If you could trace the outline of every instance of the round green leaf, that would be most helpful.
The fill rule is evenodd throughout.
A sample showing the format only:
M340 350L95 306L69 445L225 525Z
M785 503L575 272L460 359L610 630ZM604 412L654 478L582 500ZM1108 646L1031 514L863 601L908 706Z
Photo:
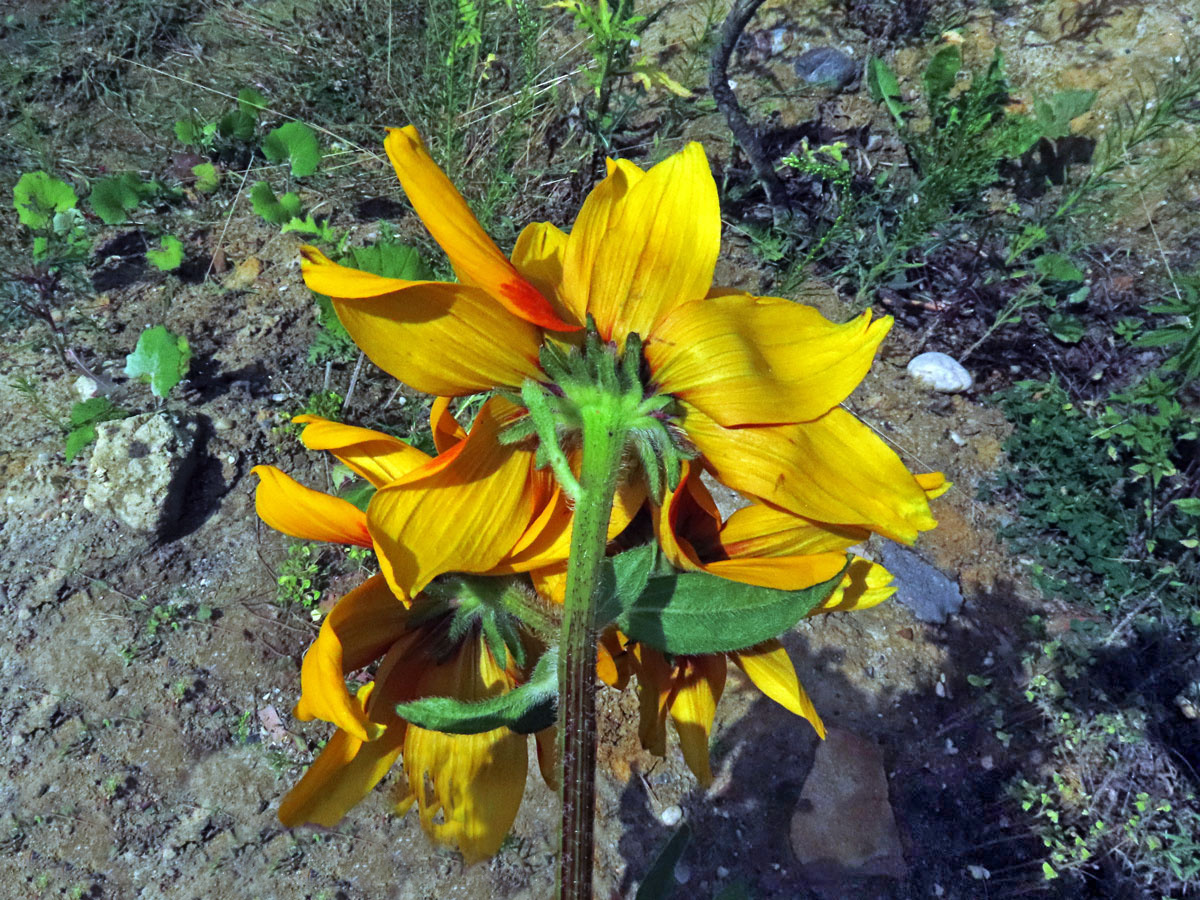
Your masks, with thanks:
M189 369L191 353L187 339L171 332L164 326L160 325L144 330L138 340L134 352L128 355L125 372L128 376L148 381L155 396L164 399L171 389L183 379Z
M13 188L14 206L22 223L32 228L41 228L48 224L55 213L60 213L75 207L78 201L74 190L66 183L42 171L24 173Z
M313 174L317 169L321 156L316 134L305 123L293 121L285 124L271 131L263 141L262 149L267 158L273 162L290 161L292 174L298 178Z

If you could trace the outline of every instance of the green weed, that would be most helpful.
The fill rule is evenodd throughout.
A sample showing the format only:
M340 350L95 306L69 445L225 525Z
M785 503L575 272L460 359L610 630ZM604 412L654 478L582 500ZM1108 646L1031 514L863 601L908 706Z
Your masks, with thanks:
M319 551L315 551L311 545L306 543L294 543L287 546L287 556L281 564L277 576L277 601L283 606L298 606L315 614L323 589L324 576L319 559Z

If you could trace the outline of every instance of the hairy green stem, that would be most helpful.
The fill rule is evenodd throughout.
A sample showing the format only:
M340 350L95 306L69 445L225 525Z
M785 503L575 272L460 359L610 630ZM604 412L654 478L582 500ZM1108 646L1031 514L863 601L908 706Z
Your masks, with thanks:
M596 591L606 548L609 520L620 471L621 459L628 434L628 422L619 404L600 403L582 408L582 453L579 482L581 489L575 508L569 560L559 670L559 708L562 806L562 824L559 863L559 900L591 900L593 893L593 863L596 745L595 689L596 671Z

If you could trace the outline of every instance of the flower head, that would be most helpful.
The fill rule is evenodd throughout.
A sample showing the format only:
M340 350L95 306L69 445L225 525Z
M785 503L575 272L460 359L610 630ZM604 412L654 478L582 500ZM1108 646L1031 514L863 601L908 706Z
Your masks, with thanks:
M335 264L313 247L304 247L302 268L308 287L332 298L339 317L357 343L378 366L418 390L449 396L550 381L542 363L544 345L566 343L591 319L602 339L622 348L636 334L644 348L647 392L670 396L670 423L699 452L704 466L730 487L803 517L878 532L906 543L935 524L921 487L886 443L839 406L864 377L892 321L865 313L843 326L830 322L809 306L712 285L721 236L717 190L701 146L694 143L645 172L626 160L609 161L607 177L588 195L569 234L548 223L532 223L519 235L510 260L488 237L461 196L433 161L414 129L392 129L384 145L413 207L448 256L460 281L452 283L385 278Z

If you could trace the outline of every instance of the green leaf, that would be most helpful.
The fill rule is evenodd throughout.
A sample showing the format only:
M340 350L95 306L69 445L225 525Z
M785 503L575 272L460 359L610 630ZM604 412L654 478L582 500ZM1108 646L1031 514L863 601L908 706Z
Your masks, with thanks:
M377 488L369 482L359 481L340 493L340 496L365 513L368 505Z
M89 424L72 429L65 438L64 447L66 462L71 462L79 453L96 439L97 432L94 426Z
M452 734L479 734L505 726L520 734L531 734L553 725L557 717L557 649L551 649L542 655L534 669L529 681L506 693L485 700L469 702L449 697L429 697L396 705L396 712L402 718L422 728Z
M147 260L158 269L165 272L177 270L183 261L183 244L179 239L171 235L164 235L160 242L161 250L147 250L146 255Z
M1171 501L1177 508L1186 515L1200 517L1200 498L1182 498Z
M1078 343L1086 333L1086 327L1080 318L1072 315L1060 313L1054 313L1047 318L1047 326L1051 334L1057 339L1065 343L1072 344Z
M192 166L191 171L196 178L194 185L197 191L204 193L212 192L218 187L220 178L219 173L214 164L209 161Z
M939 107L948 97L950 91L953 87L962 62L960 48L954 44L945 44L933 57L928 64L923 76L926 96L931 108Z
M268 102L265 96L253 88L243 88L237 95L239 111L245 115L257 119L259 112L267 108Z
M1033 267L1038 273L1051 280L1060 282L1075 283L1082 282L1085 274L1065 256L1058 253L1046 253L1036 258L1033 263Z
M32 228L40 228L49 223L53 215L74 208L79 200L71 186L43 171L34 171L22 175L13 188L13 206L17 211L20 222Z
M242 109L238 109L225 114L217 123L217 133L222 137L245 141L249 141L253 139L257 123L257 116L248 113Z
M297 194L290 192L278 198L266 182L258 182L252 188L250 194L253 209L256 213L269 222L283 226L299 216L301 209L300 199Z
M387 242L382 242L371 246L350 248L350 255L353 267L384 277L414 281L431 279L432 275L428 267L421 258L418 250L410 246Z
M678 883L674 877L674 871L691 837L691 827L685 822L676 830L658 853L635 895L635 900L668 900L673 894Z
M1034 101L1034 111L1037 123L1045 137L1055 139L1070 135L1070 121L1087 112L1092 107L1097 95L1095 91L1083 90L1067 90L1052 95L1048 100L1038 99Z
M176 121L174 125L174 132L177 139L182 143L189 146L201 146L202 142L201 137L202 133L201 128L195 121L189 118L187 119Z
M88 200L89 204L99 217L108 225L120 224L126 221L130 212L137 207L142 200L152 196L157 192L158 186L153 183L143 182L135 173L124 173L120 175L107 177L95 182Z
M622 611L632 605L643 593L658 561L657 545L651 541L606 559L602 566L600 596L596 612L597 622L603 625L616 619Z
M262 148L264 155L273 162L290 161L292 174L297 177L312 175L317 169L321 156L319 146L315 132L304 123L292 121L272 130L263 141Z
M705 573L690 573L650 576L644 591L635 600L623 600L622 609L616 620L621 630L631 638L672 655L706 654L742 650L783 634L831 594L841 581L844 570L830 580L803 590L787 591L742 584Z
M72 426L76 427L123 418L129 414L116 406L106 397L94 397L74 404L69 413L69 421Z
M149 382L153 393L160 398L165 398L171 389L183 379L188 371L191 357L190 347L186 338L173 333L164 326L160 325L142 331L133 353L127 355L125 374Z
M296 233L312 235L327 243L337 243L337 232L329 226L327 219L315 220L311 213L303 218L297 216L290 219L281 227L281 233L297 232Z
M905 124L902 115L909 107L902 102L898 81L895 75L883 60L873 57L868 60L867 71L867 83L873 100L878 103L882 102L892 116L898 129L904 130Z

